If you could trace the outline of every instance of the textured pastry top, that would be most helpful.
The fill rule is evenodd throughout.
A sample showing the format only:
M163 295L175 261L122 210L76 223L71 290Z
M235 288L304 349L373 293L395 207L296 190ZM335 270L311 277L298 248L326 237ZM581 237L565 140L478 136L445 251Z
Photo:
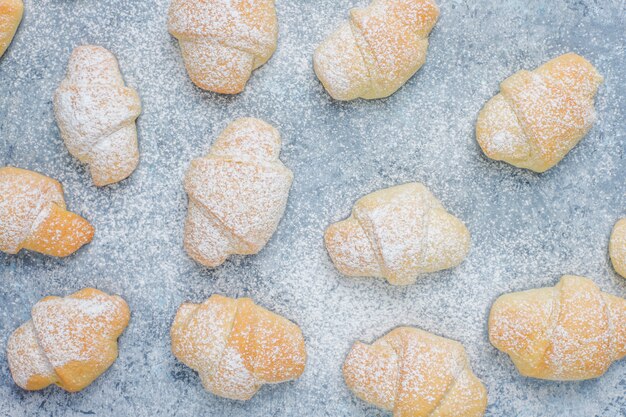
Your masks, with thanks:
M198 372L206 389L217 395L233 399L246 400L252 397L263 384L276 383L298 378L304 370L306 359L306 353L302 334L298 326L284 318L256 305L249 298L233 299L217 295L213 295L202 304L184 303L179 309L171 329L172 351L177 358Z
M469 250L470 238L468 230L460 220L448 213L437 199L422 183L409 183L374 192L358 200L355 204L350 217L329 227L325 235L326 246L333 261L341 272L348 275L383 277L393 284L401 285L413 283L419 274L436 271L458 265L465 257Z
M127 326L130 315L127 304L119 296L112 296L92 288L87 288L66 297L45 297L34 305L31 312L32 319L21 326L11 335L7 348L7 356L13 378L17 385L27 390L40 390L53 383L69 391L81 390L92 382L113 363L117 356L117 339Z
M605 373L612 362L626 356L626 300L603 292L589 279L576 276L563 276L557 286L507 294L499 297L492 307L489 319L489 334L492 345L509 355L522 375L549 380L578 380L598 377Z
M278 33L278 28L274 0L173 0L169 10L168 28L170 33L178 39L183 59L191 80L200 88L224 94L236 94L243 91L252 71L267 62L276 48Z
M190 199L190 207L188 215L189 233L186 233L186 246L193 248L200 247L207 238L206 234L193 229L208 228L201 218L205 218L211 221L211 230L221 235L221 240L228 240L229 244L219 256L218 264L222 262L224 257L232 253L246 254L258 252L274 233L285 209L288 194L293 178L292 172L278 159L281 143L278 131L268 124L258 119L246 118L236 120L225 129L212 146L209 154L204 157L193 160L186 174L184 185Z
M205 38L232 48L244 51L255 57L254 68L258 67L267 61L274 51L277 37L277 25L274 4L274 0L173 0L170 7L168 22L169 32L181 40L195 40Z
M425 62L428 43L428 35L438 19L439 9L433 0L374 0L368 7L351 9L350 20L344 23L317 48L314 58L315 71L325 87L333 98L340 100L350 100L360 97L368 99L381 98L391 95L407 81Z
M626 278L626 218L622 218L616 223L612 231L609 244L609 253L614 268L617 273Z
M55 113L63 138L70 153L83 162L91 163L95 152L99 155L107 154L102 146L114 146L114 142L104 141L118 131L128 126L133 126L141 111L141 104L137 91L130 87L125 86L116 58L111 52L99 46L86 45L75 48L69 61L66 76L56 91L54 99ZM117 167L118 170L125 170L125 167ZM130 163L137 163L132 158Z
M394 417L411 416L418 417L459 416L470 417L483 415L487 404L487 390L470 369L466 352L460 343L418 329L407 327L401 327L393 330L370 345L359 342L355 343L347 357L343 367L343 373L347 385L358 397L383 409L393 412Z
M0 250L12 254L16 253L23 248L29 249L55 256L67 256L92 239L94 232L93 227L85 220L79 216L66 211L62 186L58 181L32 171L10 167L2 167L0 171Z
M11 42L22 19L24 6L22 0L0 0L0 56L1 58Z
M521 70L502 82L499 93L488 102L479 114L476 129L477 140L487 156L497 160L503 160L516 166L543 172L557 164L587 133L595 120L593 100L597 90L603 78L587 60L573 53L568 53L552 60L532 71Z

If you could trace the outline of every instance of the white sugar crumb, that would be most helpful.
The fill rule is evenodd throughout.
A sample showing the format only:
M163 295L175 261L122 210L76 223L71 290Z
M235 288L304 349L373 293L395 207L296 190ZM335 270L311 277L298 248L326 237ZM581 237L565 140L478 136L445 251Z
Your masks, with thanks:
M235 416L379 416L388 414L356 398L345 385L340 367L356 340L372 341L399 325L411 325L463 343L473 370L490 392L487 416L621 417L626 404L624 393L626 361L617 362L598 380L576 383L540 381L520 377L508 356L492 347L487 339L487 317L492 301L505 292L555 285L562 273L590 276L606 292L625 297L626 282L614 273L606 253L611 227L626 213L626 183L624 179L624 115L626 108L623 1L619 0L439 1L440 18L430 35L427 62L400 90L386 100L333 102L313 72L313 50L346 19L349 8L367 6L368 0L297 0L276 2L279 30L278 48L267 64L255 71L242 94L232 97L203 92L189 81L176 39L167 33L168 0L148 2L27 0L24 21L0 63L0 163L42 172L63 183L68 208L92 222L96 229L94 240L69 258L57 259L24 251L16 256L0 254L0 348L5 346L10 333L29 319L31 306L48 294L67 294L88 286L124 296L134 316L120 340L118 361L85 391L71 396L55 388L27 394L12 382L2 348L0 353L0 414L20 416L44 413L71 417L85 414L154 416L159 414ZM182 246L187 203L182 181L190 160L205 154L228 123L239 117L259 117L277 128L282 138L281 160L295 175L286 210L274 236L257 256L234 256L212 271L189 259ZM413 285L397 288L382 280L343 277L336 271L324 247L323 232L329 224L346 218L357 199L376 190L413 181L423 182L450 212L464 221L472 236L471 252L459 267L428 275ZM263 387L250 401L241 404L207 394L194 371L172 357L168 332L179 304L203 301L214 293L237 297L245 296L301 326L309 352L305 373L296 381ZM571 50L591 61L605 79L595 100L597 120L586 137L557 166L541 176L484 157L473 133L478 112L499 90L499 83L520 69L530 69ZM141 160L130 179L103 189L94 187L86 167L67 152L54 120L51 97L64 77L71 50L84 43L104 46L117 57L126 83L141 93L143 111L137 122Z

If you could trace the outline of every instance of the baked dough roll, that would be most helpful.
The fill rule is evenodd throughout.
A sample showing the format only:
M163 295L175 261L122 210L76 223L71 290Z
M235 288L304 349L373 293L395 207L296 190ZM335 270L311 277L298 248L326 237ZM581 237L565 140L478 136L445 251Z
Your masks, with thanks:
M626 277L626 218L623 218L616 223L614 227L610 238L609 249L610 258L614 267L615 271L623 277Z
M56 119L63 139L70 153L82 162L88 164L95 186L103 186L121 181L129 176L137 166L139 158L136 127L135 122L141 111L141 102L135 89L125 86L116 58L111 52L99 46L82 46L75 48L70 58L66 76L56 91L54 98L54 107Z
M178 39L183 59L190 78L200 88L222 94L237 94L243 91L253 71L267 62L276 49L278 33L278 28L274 0L172 0L169 11L168 22L168 31Z
M575 53L568 53L552 60L532 71L521 70L502 82L500 86L501 92L488 101L479 114L476 127L476 136L479 144L486 155L490 158L504 161L518 167L543 172L555 166L587 133L595 122L594 97L603 79L591 63Z
M34 305L31 312L32 319L21 326L10 336L7 347L7 357L11 374L16 384L25 390L40 390L52 384L56 384L67 391L74 392L84 389L111 366L118 356L117 339L128 325L130 313L126 302L118 296L112 296L92 288L86 288L66 297L45 297Z
M199 373L205 389L216 395L237 400L248 400L265 384L279 383L299 378L305 368L306 354L303 336L298 326L290 321L257 305L249 298L232 299L214 294L202 304L185 303L180 306L171 329L172 351L176 358Z
M356 202L349 218L331 225L325 232L325 244L333 263L341 273L351 276L384 277L393 285L405 285L414 283L420 274L438 271L456 266L461 263L469 251L470 243L469 231L461 221L446 211L437 198L421 183L409 183L377 191L362 198Z
M410 416L415 417L476 417L484 415L487 403L487 393L483 384L472 372L465 349L460 343L412 327L401 327L393 330L370 345L359 342L354 344L344 363L343 373L346 384L358 398L385 410L393 412L394 417Z
M349 21L345 22L316 49L314 56L314 68L318 77L330 95L336 100L350 100L358 98L373 99L387 97L395 92L422 67L425 61L428 44L428 35L439 17L439 10L434 0L373 0L368 7L351 9Z
M580 380L596 378L604 374L611 364L626 355L626 300L603 292L589 279L576 276L563 276L557 286L506 294L498 298L492 307L489 319L489 335L491 343L498 349L508 354L521 374L530 377L551 380Z
M208 267L215 267L223 263L230 254L256 254L263 248L275 231L284 212L294 174L279 161L281 142L278 130L258 119L245 118L234 121L225 129L212 146L209 155L193 160L185 176L184 185L189 198L188 214L185 225L184 238L185 249L194 260Z
M12 40L22 19L24 6L22 0L0 0L0 57L2 57Z
M73 253L85 244L92 240L94 233L94 228L90 223L78 215L66 210L62 186L58 181L32 171L10 167L2 167L0 171L0 250L10 254L16 254L22 249L30 250L52 256L64 257Z

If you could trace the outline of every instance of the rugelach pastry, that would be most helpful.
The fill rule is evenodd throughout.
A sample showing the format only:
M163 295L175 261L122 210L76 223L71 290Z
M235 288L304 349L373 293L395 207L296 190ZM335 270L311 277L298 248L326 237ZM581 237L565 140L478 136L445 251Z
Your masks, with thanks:
M82 246L92 240L94 233L94 228L89 222L78 215L66 210L62 186L58 181L32 171L10 167L2 167L0 171L0 250L10 254L16 254L22 249L30 250L52 256L65 257L75 252Z
M128 306L124 300L118 296L112 296L92 288L86 288L71 295L64 297L49 296L42 299L33 306L31 313L32 319L23 324L10 336L7 347L7 357L11 374L16 384L25 390L42 390L53 383L67 391L74 392L84 389L109 368L118 357L118 348L117 339L128 325L130 314Z
M53 100L56 119L63 139L70 153L82 162L88 164L95 186L104 186L121 181L131 175L137 166L139 158L137 131L135 122L141 111L141 104L137 91L125 85L115 57L111 52L99 46L86 45L75 48L70 58L66 77L57 89Z
M306 353L304 341L300 328L290 321L257 305L249 298L232 299L214 294L202 304L185 303L180 306L171 329L172 353L182 362L198 372L205 389L216 395L237 400L248 400L265 384L279 383L299 378L304 370L306 362Z
M521 374L529 377L551 380L582 380L601 377L614 361L621 359L626 355L626 300L603 292L590 280L583 277L565 275L556 286L506 294L498 298L491 308L489 320L489 335L491 343L498 349L508 354Z
M470 247L470 233L459 219L448 213L436 197L421 183L408 183L403 185L380 190L363 197L356 202L349 218L329 226L325 233L325 244L333 263L342 274L351 276L380 277L385 278L393 285L405 285L414 283L419 275L458 266L465 259Z
M573 53L569 53L551 60L532 71L521 70L503 81L500 86L500 92L486 103L479 115L476 126L476 137L481 148L489 158L504 161L517 167L543 172L555 166L590 130L596 118L594 107L594 97L603 79L594 66L582 57Z

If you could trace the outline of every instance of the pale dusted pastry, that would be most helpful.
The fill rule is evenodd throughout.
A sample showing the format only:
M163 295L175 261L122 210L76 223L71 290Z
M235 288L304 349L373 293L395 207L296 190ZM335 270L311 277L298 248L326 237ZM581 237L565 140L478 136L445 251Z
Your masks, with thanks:
M184 246L189 255L204 266L215 267L223 263L230 254L248 255L258 253L272 236L284 212L293 177L292 173L279 159L281 140L277 130L259 119L244 118L232 122L221 134L212 146L209 155L193 160L185 176L184 185L189 198L189 203L184 235Z
M11 374L16 384L25 390L40 390L52 384L56 384L67 391L74 392L84 389L109 368L117 358L118 352L117 339L128 325L130 313L126 302L118 296L112 296L92 288L86 288L64 298L51 296L43 298L32 307L31 319L14 331L9 339L7 347L7 357Z
M370 345L359 342L354 344L344 363L343 372L345 382L357 397L382 409L393 412L394 417L476 417L484 415L487 403L487 393L483 383L472 373L464 347L458 342L411 327L401 327L393 330Z
M82 246L92 240L94 233L94 228L90 223L78 215L66 210L62 186L58 181L32 171L10 167L2 167L0 171L0 250L10 254L15 254L22 249L30 250L53 256L62 257L72 254Z
M479 144L486 155L490 158L504 161L518 167L525 168L538 172L543 172L553 167L586 135L595 121L594 96L603 79L591 63L574 53L568 53L551 60L533 71L521 70L503 81L500 86L500 92L485 104L478 117L476 128L476 136Z
M420 274L432 272L454 267L461 263L468 253L470 245L470 233L459 219L448 213L434 195L421 183L408 183L377 191L358 200L353 208L351 216L347 219L331 225L325 232L326 247L336 267L341 273L351 276L384 277L393 285L405 285L414 283Z
M611 234L609 246L609 253L614 268L617 273L626 278L626 218L623 218L616 223Z
M373 0L368 7L351 9L349 20L345 22L316 49L314 56L314 68L318 77L330 95L336 100L350 100L358 98L373 99L386 97L397 91L425 63L428 44L428 36L438 19L439 10L434 0Z
M2 56L8 47L12 40L22 19L24 6L22 0L0 0L0 57Z
M580 380L596 378L604 374L611 364L626 355L626 300L603 292L588 278L565 275L556 286L508 294L499 297L492 307L489 319L489 335L491 343L498 349L508 354L521 374L525 376L550 380Z
M276 49L278 33L278 28L274 0L172 0L168 17L168 31L178 39L183 59L191 80L202 89L224 94L236 94L242 92L253 71L267 62Z
M61 135L70 153L84 163L88 164L95 186L102 186L118 182L128 177L137 167L139 156L135 121L141 112L141 102L135 89L125 86L115 55L104 48L90 45L75 48L70 58L66 76L56 91L54 98L54 110Z
M249 298L232 299L214 294L202 304L183 303L178 310L171 329L172 353L182 362L198 372L205 389L216 395L237 400L248 400L265 384L280 383L298 378L304 371L306 360L305 344L300 328L290 321L257 305Z

